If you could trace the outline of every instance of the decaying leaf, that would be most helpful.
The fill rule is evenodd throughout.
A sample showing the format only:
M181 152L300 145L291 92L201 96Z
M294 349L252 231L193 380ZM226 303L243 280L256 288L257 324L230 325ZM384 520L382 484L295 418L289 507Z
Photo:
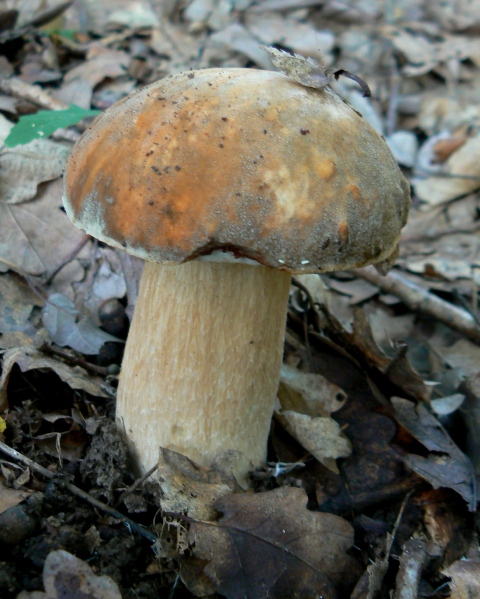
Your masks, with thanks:
M18 204L10 204L0 201L0 267L6 267L23 274L38 276L53 270L64 262L65 258L74 250L85 237L84 233L71 225L67 217L61 209L63 188L62 181L59 179L44 186L34 201ZM24 174L18 175L14 183L18 185L18 176L23 181ZM15 149L20 152L22 147Z
M78 366L72 367L60 361L46 356L40 352L30 347L24 347L8 350L3 356L3 370L0 379L0 408L4 410L7 405L7 388L12 369L15 364L24 372L35 369L47 369L54 372L66 383L73 389L82 390L94 396L101 397L108 397L101 388L102 380L98 377L88 375L86 371Z
M466 339L460 339L451 346L447 347L439 347L435 349L451 368L458 368L466 376L473 376L480 372L480 349L477 345Z
M437 176L433 175L415 184L415 194L423 201L432 206L443 204L480 188L480 134L469 139L444 162L442 172Z
M449 599L478 599L480 596L480 559L463 559L455 562L443 571L444 575L452 579L449 585L450 590Z
M13 332L35 333L35 329L29 319L32 313L34 306L39 306L43 304L42 299L34 293L24 280L14 273L7 273L0 276L0 333Z
M347 398L346 394L336 385L329 382L326 378L319 374L302 372L297 369L284 364L281 370L281 376L280 383L277 395L283 410L291 410L314 417L323 416L328 416L332 413L340 409L344 404Z
M426 386L421 376L414 370L409 361L407 355L408 346L402 342L398 342L395 347L396 355L392 358L387 357L377 344L373 336L372 330L366 315L360 308L356 308L354 312L353 333L347 335L348 341L361 352L362 359L385 374L392 383L409 395L424 401L428 400L432 390Z
M68 346L77 351L84 354L97 354L104 343L109 342L116 342L123 343L123 341L103 331L86 318L80 318L77 323L78 313L72 301L62 294L57 293L50 296L48 302L45 306L42 312L43 324L48 331L53 341L61 347Z
M305 86L319 89L323 89L330 83L330 79L327 75L325 68L318 64L310 57L306 58L297 54L293 54L268 46L261 47L270 54L271 60L274 66L295 81Z
M25 145L12 148L4 147L0 153L0 205L4 206L3 211L7 208L6 204L18 204L30 200L35 197L38 185L42 182L48 181L58 178L62 173L70 148L47 139L33 141ZM0 210L0 223L4 218ZM5 118L0 115L1 120Z
M329 417L313 417L293 411L287 410L280 413L276 416L288 432L310 453L320 462L333 471L339 473L334 460L341 457L348 457L351 453L351 446L348 440L341 433L340 427L336 421Z
M219 522L195 522L190 524L189 540L194 556L206 562L205 573L217 586L220 593L229 599L285 599L297 597L321 597L331 599L337 597L336 587L349 588L354 561L347 553L353 542L353 530L350 524L341 518L330 514L313 512L306 510L306 494L302 489L282 487L273 491L255 494L239 494L227 496L216 501L215 508L223 514Z
M427 457L409 454L404 459L408 466L418 474L427 480L434 488L443 487L451 488L461 495L468 504L470 510L476 509L475 473L472 464L467 456L458 448L440 423L428 410L424 404L416 405L409 401L398 397L391 398L397 421L431 452Z
M47 599L59 599L73 596L84 599L123 599L116 583L108 576L96 576L88 564L71 554L63 550L58 550L50 552L45 561L43 573L43 580Z
M213 505L217 499L231 493L235 489L234 481L229 481L230 485L223 481L220 473L198 465L185 456L174 451L164 448L160 448L157 476L160 483L161 493L160 501L163 513L184 514L196 519L207 520L214 518L215 512Z
M19 489L8 487L5 484L3 476L0 476L0 514L9 509L19 504L29 496L30 491L23 489Z

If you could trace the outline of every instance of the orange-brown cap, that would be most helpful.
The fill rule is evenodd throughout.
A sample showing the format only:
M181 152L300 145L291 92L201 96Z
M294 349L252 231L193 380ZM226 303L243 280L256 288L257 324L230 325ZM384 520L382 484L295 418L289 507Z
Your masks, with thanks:
M99 239L152 262L179 263L210 254L215 260L244 258L294 273L330 271L356 267L385 260L395 249L410 206L409 187L384 141L359 114L330 89L319 90L302 86L279 73L247 69L209 69L178 74L159 81L115 104L99 117L74 148L66 167L64 204L69 218L79 227Z

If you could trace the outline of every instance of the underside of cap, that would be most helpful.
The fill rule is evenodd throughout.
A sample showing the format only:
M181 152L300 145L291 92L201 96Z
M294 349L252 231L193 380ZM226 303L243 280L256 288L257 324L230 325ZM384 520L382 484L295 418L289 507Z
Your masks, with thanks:
M410 206L409 188L385 142L360 115L329 89L319 90L303 86L278 73L248 69L211 69L175 75L152 84L111 107L94 122L72 151L66 168L64 205L71 220L92 236L146 260L165 263L180 263L208 255L211 259L257 263L297 273L340 270L383 261L394 252Z

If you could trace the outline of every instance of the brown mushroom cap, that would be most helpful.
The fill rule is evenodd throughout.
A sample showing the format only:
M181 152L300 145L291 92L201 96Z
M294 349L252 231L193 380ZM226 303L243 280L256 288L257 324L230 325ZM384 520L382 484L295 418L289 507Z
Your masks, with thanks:
M330 271L355 267L382 261L394 251L410 207L409 187L384 141L357 112L330 89L319 90L302 86L279 73L247 69L211 69L178 74L159 81L115 104L99 117L81 139L69 158L65 175L65 208L71 220L90 235L151 262L180 263L214 252L215 259L222 260L222 251L294 273Z

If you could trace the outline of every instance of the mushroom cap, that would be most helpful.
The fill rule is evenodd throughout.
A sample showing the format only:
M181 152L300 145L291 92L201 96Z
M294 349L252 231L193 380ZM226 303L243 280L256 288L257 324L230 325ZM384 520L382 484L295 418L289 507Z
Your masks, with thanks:
M247 69L209 69L175 74L152 84L116 103L95 120L74 148L66 166L64 206L72 222L96 238L149 261L178 264L201 256L219 261L235 259L275 267L295 273L323 272L358 267L383 261L395 251L410 205L409 187L383 138L353 109L328 87L322 90L305 87L280 73Z

